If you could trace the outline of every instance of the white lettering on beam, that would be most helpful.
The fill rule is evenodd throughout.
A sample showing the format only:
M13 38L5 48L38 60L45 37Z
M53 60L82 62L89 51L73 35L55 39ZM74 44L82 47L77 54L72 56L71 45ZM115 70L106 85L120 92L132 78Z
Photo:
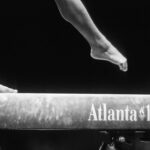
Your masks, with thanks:
M100 106L96 109L94 104L92 104L89 116L88 121L137 121L137 111L133 109L129 110L129 106L127 105L125 109L119 109L107 108L107 104L103 103L104 104L100 104Z

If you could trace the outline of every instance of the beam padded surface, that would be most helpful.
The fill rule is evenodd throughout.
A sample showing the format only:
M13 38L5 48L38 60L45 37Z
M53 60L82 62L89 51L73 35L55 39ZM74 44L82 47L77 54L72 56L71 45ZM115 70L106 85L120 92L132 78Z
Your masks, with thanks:
M58 129L65 129L69 130L80 129L97 129L101 130L112 129L139 129L141 130L146 129L150 129L150 95L113 95L109 94L105 95L99 94L26 94L20 93L18 94L0 94L0 128L3 129L51 129L49 130Z

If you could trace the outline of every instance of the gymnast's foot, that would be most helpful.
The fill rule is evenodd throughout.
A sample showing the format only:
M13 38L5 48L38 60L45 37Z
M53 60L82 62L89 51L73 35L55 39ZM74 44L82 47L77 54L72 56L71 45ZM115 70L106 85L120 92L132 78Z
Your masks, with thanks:
M17 93L18 91L14 89L12 89L2 85L0 85L0 93Z
M108 46L103 42L99 42L98 44L94 45L91 46L91 57L98 60L103 60L108 61L119 66L120 70L124 71L125 73L128 69L127 60L114 46L109 43Z

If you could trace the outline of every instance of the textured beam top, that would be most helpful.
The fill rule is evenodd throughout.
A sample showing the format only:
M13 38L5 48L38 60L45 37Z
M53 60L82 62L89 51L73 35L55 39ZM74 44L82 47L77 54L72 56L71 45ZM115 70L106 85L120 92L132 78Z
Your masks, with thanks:
M102 130L113 129L150 129L150 95L113 95L109 94L105 95L99 94L23 94L0 94L0 128L3 129L67 129L71 130L78 129L98 129Z

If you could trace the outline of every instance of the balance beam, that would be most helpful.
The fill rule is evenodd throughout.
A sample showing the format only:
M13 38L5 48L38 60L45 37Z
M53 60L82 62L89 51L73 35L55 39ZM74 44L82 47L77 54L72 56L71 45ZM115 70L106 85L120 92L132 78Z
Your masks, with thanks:
M26 130L31 129L62 130L72 130L85 129L98 130L121 129L126 129L143 130L150 129L150 95L125 95L103 94L26 94L21 93L15 94L0 94L0 129L9 129Z

